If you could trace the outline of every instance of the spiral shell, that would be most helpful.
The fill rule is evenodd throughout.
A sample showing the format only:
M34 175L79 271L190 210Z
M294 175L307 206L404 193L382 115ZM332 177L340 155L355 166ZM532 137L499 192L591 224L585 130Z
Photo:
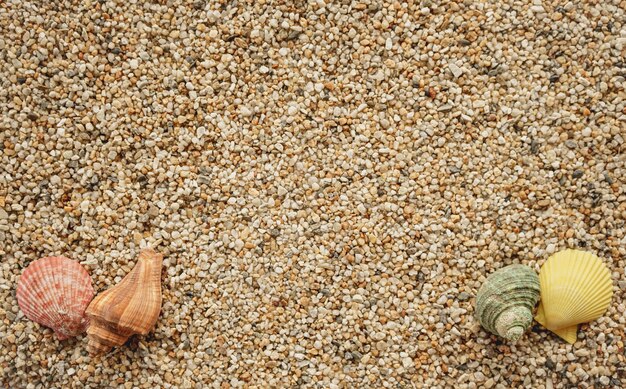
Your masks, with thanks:
M88 331L88 351L93 355L104 353L113 347L123 345L129 337L135 334L146 335L154 326L161 311L161 271L163 256L152 250L144 250L140 254L136 265L124 278L120 283L98 295L87 308L87 314L91 321Z
M512 341L517 341L531 325L533 320L532 312L540 296L539 278L531 268L523 265L511 265L498 270L490 275L480 289L476 298L476 315L482 326L490 332Z
M89 274L78 262L64 257L45 257L31 263L23 272L18 282L16 293L18 304L26 317L44 326L51 328L60 340L75 336L85 331L89 322L85 314L85 310L94 296L94 291Z

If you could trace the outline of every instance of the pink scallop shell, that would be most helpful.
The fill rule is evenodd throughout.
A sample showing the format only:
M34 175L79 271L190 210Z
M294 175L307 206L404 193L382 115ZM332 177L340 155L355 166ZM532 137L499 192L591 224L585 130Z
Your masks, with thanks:
M16 294L19 306L28 318L40 324L53 329L59 340L63 340L77 335L85 331L89 323L85 310L93 298L94 292L89 274L78 262L64 257L45 257L31 263L23 272L18 282Z

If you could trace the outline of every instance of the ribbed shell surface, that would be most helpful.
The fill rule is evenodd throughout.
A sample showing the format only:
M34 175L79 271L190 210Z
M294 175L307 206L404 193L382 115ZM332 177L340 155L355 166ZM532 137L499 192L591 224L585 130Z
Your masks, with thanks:
M515 312L525 312L521 317L508 318L511 326L520 325L527 327L532 323L532 312L539 298L539 280L535 272L529 267L522 265L511 265L497 271L490 275L477 293L476 302L476 316L485 329L497 335L504 336L506 335L497 331L496 324L501 315L515 307Z
M610 271L600 258L588 252L568 249L559 252L550 257L543 265L540 271L541 303L536 320L548 329L556 333L568 342L573 343L576 339L576 329L578 324L595 320L604 314L608 308L612 299L613 287Z
M19 307L29 319L54 330L60 340L77 335L84 332L89 322L85 314L85 310L94 296L94 291L89 274L78 262L64 257L45 257L31 263L23 272L18 282L16 293Z
M87 331L89 341L88 348L91 354L96 354L106 352L112 347L121 345L133 334L147 334L154 326L161 311L161 272L163 256L151 250L144 250L140 254L136 265L124 278L120 283L98 295L89 306L87 310L91 323Z

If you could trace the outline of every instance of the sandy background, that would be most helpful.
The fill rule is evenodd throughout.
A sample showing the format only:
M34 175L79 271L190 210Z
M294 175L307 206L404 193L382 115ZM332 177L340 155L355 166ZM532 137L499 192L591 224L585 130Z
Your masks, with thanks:
M626 387L624 277L626 246L625 1L479 2L278 1L49 1L7 0L0 5L0 387L15 388L237 388L241 387L322 388L513 388ZM118 282L133 266L140 248L160 240L159 251L165 254L162 312L154 332L102 358L89 358L84 337L62 342L21 314L15 300L15 285L24 267L42 255L63 254L86 265L98 292ZM482 331L473 315L474 295L487 275L506 264L523 263L538 269L551 253L567 247L587 249L606 259L616 288L608 314L580 330L578 342L571 347L537 325L514 347Z

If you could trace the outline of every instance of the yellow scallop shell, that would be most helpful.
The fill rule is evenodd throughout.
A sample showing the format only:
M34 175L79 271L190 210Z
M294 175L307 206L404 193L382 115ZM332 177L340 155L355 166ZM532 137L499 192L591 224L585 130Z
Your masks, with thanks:
M543 265L539 275L541 295L541 301L535 319L539 323L568 342L572 344L576 341L578 324L584 323L595 320L604 314L608 308L612 297L612 284L610 272L600 258L588 252L568 249L557 253L550 257Z

